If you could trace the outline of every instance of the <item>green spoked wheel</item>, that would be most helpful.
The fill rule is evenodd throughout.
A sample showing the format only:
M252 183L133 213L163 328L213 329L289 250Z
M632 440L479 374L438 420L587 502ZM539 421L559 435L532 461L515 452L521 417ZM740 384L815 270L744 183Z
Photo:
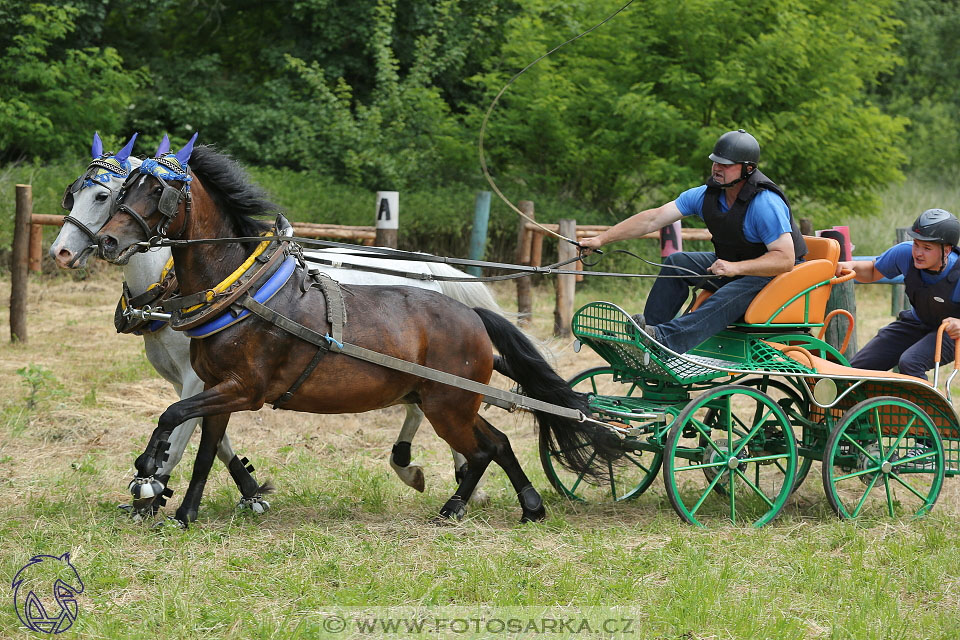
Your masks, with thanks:
M666 438L664 452L664 481L669 499L680 518L691 524L705 526L723 521L760 527L772 520L781 511L795 484L797 465L796 441L789 421L780 405L768 395L752 387L743 385L726 385L710 390L688 404L677 418Z
M580 501L622 501L637 497L647 489L656 477L662 462L662 451L631 450L626 443L621 458L614 464L608 465L606 471L601 474L600 483L581 474L572 472L562 466L557 458L558 452L552 448L545 435L540 433L539 450L542 467L549 482L562 495L570 499ZM635 385L614 380L614 373L612 367L596 367L584 371L572 377L568 382L573 389L595 396L630 397L639 393ZM589 447L589 443L582 443L581 447Z
M810 402L799 390L780 380L764 377L745 380L739 384L753 387L770 396L783 410L795 433L802 433L800 439L807 445L812 444L807 440L816 441L815 435L802 428L809 420L809 412ZM793 490L796 491L806 478L813 464L813 458L798 456L798 465Z
M938 430L926 412L915 404L900 398L883 396L864 400L846 411L828 438L825 447L822 468L824 487L829 503L839 517L846 519L867 516L925 515L931 509L941 490L945 471L943 446Z

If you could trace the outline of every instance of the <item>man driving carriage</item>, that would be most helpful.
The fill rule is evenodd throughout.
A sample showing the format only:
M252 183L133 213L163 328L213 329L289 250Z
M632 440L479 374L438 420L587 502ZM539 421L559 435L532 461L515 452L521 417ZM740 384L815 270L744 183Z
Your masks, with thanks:
M926 372L933 367L938 326L946 320L947 326L942 343L942 362L953 360L955 340L960 337L960 262L956 246L960 240L960 220L944 209L929 209L922 213L906 233L913 239L897 244L872 261L854 261L839 263L837 269L854 269L857 281L870 282L903 274L905 289L912 308L900 312L896 321L882 328L851 360L851 366L864 369L887 370L897 365L901 373L926 379Z
M589 251L619 240L637 238L671 224L685 216L696 215L703 219L712 236L714 252L677 252L665 258L659 276L655 282L646 301L643 314L634 315L635 321L660 343L679 353L688 351L741 318L754 297L774 276L790 271L806 254L806 246L790 211L789 202L779 187L757 169L760 152L758 140L742 129L720 135L709 158L713 163L710 177L705 184L683 192L674 201L635 214L594 237L582 239L580 245ZM678 316L692 285L715 291L697 310Z

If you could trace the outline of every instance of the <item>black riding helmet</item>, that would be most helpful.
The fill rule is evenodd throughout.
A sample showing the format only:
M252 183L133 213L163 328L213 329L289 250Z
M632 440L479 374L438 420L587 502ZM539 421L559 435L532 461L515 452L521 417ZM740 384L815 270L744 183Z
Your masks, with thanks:
M760 148L756 138L742 129L725 133L717 140L713 151L709 156L710 160L719 164L729 164L744 163L756 166L759 160Z
M708 158L713 162L726 165L743 164L740 178L731 182L719 185L724 188L732 186L747 178L759 162L760 149L759 144L755 137L748 133L743 128L723 134L718 140Z
M943 209L936 208L926 210L916 219L911 227L907 232L908 236L918 240L956 246L960 240L960 221L951 213Z

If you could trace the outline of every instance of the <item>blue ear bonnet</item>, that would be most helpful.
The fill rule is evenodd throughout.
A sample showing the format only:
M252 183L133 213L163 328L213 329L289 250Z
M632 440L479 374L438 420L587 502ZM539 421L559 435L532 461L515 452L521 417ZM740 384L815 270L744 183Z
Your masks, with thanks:
M95 182L107 184L114 178L126 179L132 167L131 163L128 158L121 161L117 160L116 156L108 155L104 155L99 158L93 160L88 167L88 171L85 173L81 189L82 188L93 186Z
M192 181L192 177L188 175L189 165L185 163L181 163L175 154L167 154L157 158L151 158L144 160L139 169L142 174L148 174L166 181L182 181L188 183Z

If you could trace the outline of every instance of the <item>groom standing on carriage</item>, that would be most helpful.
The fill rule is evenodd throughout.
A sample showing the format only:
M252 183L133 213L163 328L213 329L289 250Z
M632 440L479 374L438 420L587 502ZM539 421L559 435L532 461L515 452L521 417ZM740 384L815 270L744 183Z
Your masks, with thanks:
M806 246L791 213L788 200L777 185L757 169L760 151L758 141L743 129L722 134L708 158L713 162L711 176L704 185L687 190L674 200L659 207L642 211L622 221L596 236L583 239L580 244L589 251L615 241L642 237L689 215L701 216L712 235L715 252L677 252L667 257L647 299L643 314L635 314L634 321L658 342L679 353L688 351L742 317L753 298L774 276L790 271L806 254ZM676 318L692 285L716 292L695 310Z

